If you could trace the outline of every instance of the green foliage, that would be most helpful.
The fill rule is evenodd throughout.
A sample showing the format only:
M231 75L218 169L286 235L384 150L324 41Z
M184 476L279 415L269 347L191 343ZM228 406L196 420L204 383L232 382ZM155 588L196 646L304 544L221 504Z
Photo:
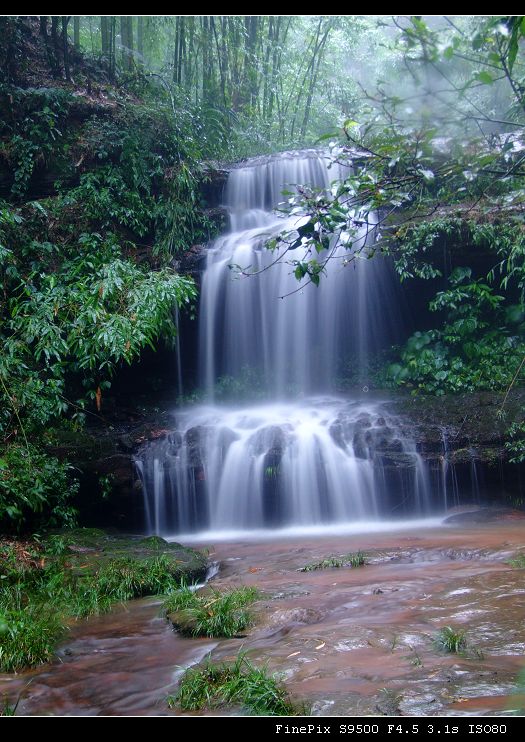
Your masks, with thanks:
M82 206L83 212L98 229L125 229L140 237L154 237L154 252L161 256L171 256L182 252L197 243L208 240L213 231L213 226L203 213L199 186L208 177L200 161L205 155L205 144L201 138L206 127L192 113L191 107L181 100L178 108L171 108L158 99L153 102L125 106L123 113L109 121L96 118L86 124L81 141L81 157L96 162L96 169L83 175L79 186L64 194L65 204Z
M508 560L508 563L512 566L516 568L523 569L525 569L525 554L521 553L515 557L511 559Z
M62 137L61 126L66 116L73 97L69 92L58 88L21 89L5 85L0 85L0 111L10 113L0 118L0 155L7 159L13 170L14 178L11 194L14 199L20 200L25 196L32 174L37 163L45 162L57 147L57 140Z
M251 613L245 608L259 598L258 590L252 587L243 587L221 592L213 589L205 594L199 593L186 586L167 596L162 608L181 634L195 637L199 636L218 637L234 637L247 628L251 623Z
M0 430L5 436L13 425L23 418L30 429L35 429L69 412L78 417L89 400L94 400L108 385L120 362L131 363L146 346L154 348L159 338L175 338L176 330L172 309L174 305L189 305L196 295L194 283L166 268L152 272L122 257L122 249L114 235L103 236L97 233L83 233L72 245L62 246L35 242L23 244L16 258L8 252L4 284L12 293L0 329L3 333L4 351L0 364L4 407L0 417ZM72 404L66 394L68 385L75 376L83 382L88 398L77 397ZM21 283L19 276L26 259L32 267Z
M482 279L472 281L470 268L456 268L449 279L452 288L438 293L430 305L431 311L446 312L446 319L441 329L415 333L408 341L401 353L401 362L392 364L387 368L385 381L390 384L412 386L425 392L440 395L450 392L469 392L478 389L503 390L510 384L519 368L525 349L523 338L523 307L519 305L503 308L503 297L499 295Z
M16 672L47 662L53 657L54 647L64 632L63 622L52 603L45 605L25 606L21 609L5 609L0 596L0 670L7 673Z
M444 626L439 632L435 640L435 643L437 647L445 652L459 654L467 649L467 644L465 631L456 629L450 626Z
M241 706L248 714L273 716L278 715L297 715L297 710L290 701L284 688L274 676L270 676L265 668L257 668L241 653L233 665L208 663L200 668L191 668L185 672L176 695L168 697L168 705L172 708L178 705L182 710L193 711L205 708L212 709L230 706Z
M10 444L4 450L0 449L0 521L12 529L20 530L30 524L34 527L57 527L74 525L76 513L73 502L78 490L78 485L71 475L71 466L47 454L33 445Z
M2 703L4 704L0 708L0 716L16 716L16 711L17 705L13 706L10 704L7 698L4 698Z
M505 443L505 448L509 455L509 459L511 463L522 463L525 459L525 422L521 421L512 423L507 432L508 439Z
M65 205L81 205L85 216L91 221L99 224L101 229L107 229L116 227L126 228L139 237L145 236L152 228L152 216L154 209L154 202L151 196L143 189L127 182L124 171L112 166L107 166L81 176L80 185L69 191L64 200Z
M348 567L357 568L366 564L365 554L360 551L354 553L350 553L342 557L332 557L324 559L318 562L310 563L301 568L299 571L303 572L307 572L331 568L339 568Z

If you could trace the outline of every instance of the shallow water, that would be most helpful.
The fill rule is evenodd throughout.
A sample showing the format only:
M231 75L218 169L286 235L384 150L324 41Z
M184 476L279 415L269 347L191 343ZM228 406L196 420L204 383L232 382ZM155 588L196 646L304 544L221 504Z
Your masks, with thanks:
M229 640L193 640L179 638L158 615L158 603L151 600L133 601L110 615L76 623L55 663L18 676L0 676L0 696L7 694L11 703L21 694L18 714L94 715L169 714L164 698L175 689L182 670L210 652L215 659L233 659L242 648L255 663L266 662L271 670L282 673L292 697L309 704L312 714L505 715L525 706L525 700L517 694L516 681L525 664L525 571L511 567L505 562L525 545L525 520L520 518L481 526L436 528L357 534L253 541L248 539L211 546L211 558L222 562L214 586L256 585L265 595L256 606L257 622L247 637ZM439 628L449 624L466 630L471 649L465 656L443 654L432 642ZM359 549L366 551L370 564L358 569L347 568L300 572L302 566Z

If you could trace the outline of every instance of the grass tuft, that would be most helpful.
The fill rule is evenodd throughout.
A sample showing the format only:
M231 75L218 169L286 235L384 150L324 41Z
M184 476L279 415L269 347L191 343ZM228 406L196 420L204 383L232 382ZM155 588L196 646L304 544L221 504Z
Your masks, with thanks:
M252 618L248 606L259 598L259 593L255 587L243 587L225 591L219 591L213 588L205 593L198 593L187 586L183 587L169 594L163 605L163 610L178 631L184 635L194 637L223 637L230 638L236 636L251 624Z
M452 628L451 626L444 626L439 632L435 640L435 643L438 648L446 652L460 654L468 649L465 631Z
M366 564L365 554L359 550L358 552L350 553L342 557L333 557L327 558L319 562L310 563L299 569L300 572L307 572L331 568L337 568L350 567L355 568L363 566Z
M212 709L227 706L240 706L250 714L257 715L287 716L297 714L297 710L290 700L284 687L274 675L269 675L266 668L257 668L241 653L233 665L208 663L199 668L191 668L184 673L176 696L169 696L167 701L170 708L178 706L183 710L193 711L205 708Z
M525 554L521 553L515 557L511 559L508 560L508 564L516 568L522 569L525 568Z
M0 668L2 672L17 672L29 667L38 665L50 660L54 652L54 647L63 634L65 629L61 616L55 612L52 606L44 604L27 606L21 609L9 608L0 605Z

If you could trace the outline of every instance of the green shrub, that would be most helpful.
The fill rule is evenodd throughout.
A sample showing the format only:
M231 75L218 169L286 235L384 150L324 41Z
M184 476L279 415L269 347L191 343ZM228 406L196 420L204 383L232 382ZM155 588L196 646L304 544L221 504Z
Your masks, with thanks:
M78 491L78 484L71 476L71 466L45 453L33 445L25 445L12 444L0 452L0 519L13 529L20 530L29 524L33 527L54 527L75 525L76 512L72 503Z
M503 297L495 293L492 287L484 280L471 280L471 268L455 268L449 279L452 288L438 293L430 305L431 311L446 312L446 320L440 329L414 333L403 348L400 360L388 366L383 380L386 385L415 387L427 393L442 395L446 393L471 392L481 389L497 390L504 389L510 384L518 370L525 351L522 335L524 327L522 305L514 305L503 309Z

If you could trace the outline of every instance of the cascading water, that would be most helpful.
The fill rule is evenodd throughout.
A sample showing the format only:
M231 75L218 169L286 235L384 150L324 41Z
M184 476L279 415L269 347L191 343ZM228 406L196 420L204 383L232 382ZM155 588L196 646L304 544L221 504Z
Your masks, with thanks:
M245 367L257 369L275 396L283 398L291 393L331 390L344 363L357 380L364 382L368 356L394 341L399 330L398 297L389 265L380 257L368 261L362 253L348 266L349 257L363 249L372 225L363 226L352 237L352 250L348 250L345 242L351 235L343 235L338 246L333 252L319 286L307 285L300 290L289 262L264 247L268 239L282 232L294 230L301 222L301 216L281 217L271 209L283 201L282 190L303 183L328 190L332 181L340 179L348 168L338 165L329 169L324 158L317 153L300 153L256 162L231 172L226 189L226 202L231 222L230 232L217 240L208 253L202 284L200 316L200 339L201 381L212 398L217 377L225 374L237 377ZM236 265L246 273L255 272L257 277L241 276L231 270ZM290 256L301 258L295 251Z
M431 509L426 471L407 430L385 412L382 402L334 397L337 377L344 369L366 393L367 361L372 354L396 341L401 322L396 309L400 302L390 266L383 258L363 259L371 226L342 237L341 244L333 249L319 286L309 285L300 290L287 255L267 250L266 241L280 233L297 229L301 216L282 215L272 210L283 200L282 191L301 184L328 190L331 182L344 176L346 168L339 165L329 168L319 152L302 152L253 161L231 172L226 189L226 203L230 216L230 230L210 247L202 280L199 322L200 376L211 404L183 409L176 414L176 430L162 440L147 444L136 461L145 494L146 525L149 532L172 534L205 530L222 531L359 522L387 517L428 514ZM213 405L217 378L239 379L248 368L251 379L261 383L271 401L255 405Z

